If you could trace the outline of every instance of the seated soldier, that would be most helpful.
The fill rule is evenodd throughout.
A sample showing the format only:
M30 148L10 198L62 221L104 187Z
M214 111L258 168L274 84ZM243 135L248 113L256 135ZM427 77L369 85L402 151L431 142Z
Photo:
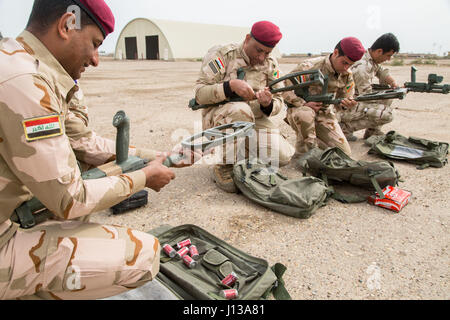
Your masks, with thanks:
M16 39L2 39L0 46L0 157L0 299L42 298L47 299L96 299L112 296L140 286L155 278L159 270L160 244L156 238L146 233L124 227L93 224L74 220L111 207L146 187L159 191L175 178L173 171L162 165L165 156L158 157L143 169L128 173L94 180L83 180L77 162L76 153L89 165L102 164L113 156L116 148L107 139L103 139L84 127L81 134L74 124L86 124L69 111L69 104L78 88L75 82L89 66L98 64L98 49L107 35L114 30L114 16L104 0L35 0L26 30ZM35 196L50 211L64 221L48 221L26 230L11 222L10 218L16 210ZM81 21L78 27L73 21ZM135 149L132 153L140 153Z
M397 84L387 69L379 65L386 61L389 61L394 54L399 52L399 43L396 37L390 32L379 37L366 52L361 60L354 64L351 69L355 83L355 91L356 95L371 93L375 77L379 79L379 84L383 85L387 85L392 88L396 88ZM340 116L341 120L340 124L349 141L355 141L356 137L353 133L366 128L363 139L366 139L373 135L384 135L380 128L393 120L393 115L392 100L383 100L385 101L365 102L361 102L354 108L342 112Z
M351 151L350 147L339 125L336 115L336 109L351 108L356 105L356 101L352 100L354 93L354 83L351 71L348 70L354 63L360 59L364 53L364 48L359 40L353 37L348 37L341 40L336 46L333 53L328 56L315 58L306 60L298 65L291 73L310 70L320 70L324 76L328 76L328 93L334 93L336 98L345 98L339 106L325 106L319 102L308 102L297 96L291 91L284 92L283 96L289 107L287 113L287 121L296 133L296 153L293 158L296 159L313 148L318 147L324 149L330 147L339 147L345 152L350 155ZM322 93L322 88L318 85L312 85L309 89L309 94L314 95ZM287 80L286 86L292 84L290 80Z
M239 121L254 122L257 134L259 154L263 153L271 156L272 161L275 157L281 166L288 163L293 153L293 147L281 136L277 124L271 119L283 110L284 104L281 94L272 94L267 86L272 81L281 77L277 61L270 53L283 36L278 27L269 21L261 21L254 24L250 34L247 34L243 43L212 47L204 58L199 77L195 89L197 103L206 105L220 103L220 105L204 109L202 113L203 130ZM232 193L237 191L232 178L233 164L236 160L235 153L227 158L226 151L222 164L213 166L213 178L219 188ZM238 72L240 68L246 73L243 80L238 79ZM230 102L230 98L242 97L240 102Z

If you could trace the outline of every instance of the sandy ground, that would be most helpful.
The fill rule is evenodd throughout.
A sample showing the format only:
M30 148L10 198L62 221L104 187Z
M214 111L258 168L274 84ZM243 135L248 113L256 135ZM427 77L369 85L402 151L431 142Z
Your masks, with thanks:
M201 164L188 168L176 170L177 179L159 193L151 192L148 206L123 215L114 216L107 210L94 215L91 220L95 222L123 225L143 231L147 231L162 224L196 224L248 253L268 260L271 265L279 261L287 266L285 277L287 288L293 299L450 299L449 218L450 165L437 169L417 170L414 165L396 162L396 166L404 181L399 186L414 193L411 201L399 214L367 204L343 204L332 200L306 221L285 216L256 205L242 195L224 193L216 187L210 176L209 165ZM112 125L112 119L117 110L125 110L132 121L131 143L137 146L159 150L169 150L185 135L199 131L201 124L201 114L187 109L187 101L193 97L193 87L201 62L115 61L104 57L99 67L86 72L81 81L90 113L92 128L106 137L115 139L115 130ZM407 137L411 135L450 142L450 95L411 93L404 100L395 102L396 109L395 120L384 129L396 130ZM450 65L418 66L418 81L425 81L429 72L443 75L446 83L450 83ZM367 154L368 149L360 139L351 143L354 159L377 160L375 156ZM406 66L390 67L392 75L401 83L409 81L410 67ZM280 122L282 131L293 145L296 139L293 132L285 123ZM286 73L294 68L294 63L281 63L281 69ZM283 172L291 177L301 176L298 171L283 168ZM361 138L363 131L356 134Z

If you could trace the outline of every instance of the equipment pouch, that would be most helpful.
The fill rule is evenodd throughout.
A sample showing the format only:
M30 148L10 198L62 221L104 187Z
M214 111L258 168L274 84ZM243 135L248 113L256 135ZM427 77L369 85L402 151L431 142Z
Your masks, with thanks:
M282 276L285 270L284 266L280 264L270 268L266 260L254 257L243 252L195 225L185 225L176 227L159 228L149 232L157 237L162 245L168 244L174 247L181 240L190 239L192 244L198 246L199 256L195 267L188 267L181 259L169 258L162 249L161 254L161 264L158 279L181 299L202 300L222 300L220 292L226 289L238 289L238 300L249 300L266 299L269 293L273 293L275 298L291 299L283 285ZM237 277L236 281L230 285L221 282L233 272Z
M320 179L312 177L306 177L295 179L287 179L268 165L260 162L252 163L248 160L235 164L233 171L233 179L237 187L246 197L255 202L274 211L291 216L305 219L310 217L319 208L324 206L332 193L332 190Z

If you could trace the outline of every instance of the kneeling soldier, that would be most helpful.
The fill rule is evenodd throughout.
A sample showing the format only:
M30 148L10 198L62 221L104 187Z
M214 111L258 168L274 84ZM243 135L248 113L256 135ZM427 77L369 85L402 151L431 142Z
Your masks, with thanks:
M349 37L341 40L336 46L334 51L331 55L317 58L309 59L299 64L291 73L312 70L320 70L324 76L328 76L328 93L334 93L336 98L345 98L339 106L324 106L318 102L308 102L297 96L292 91L288 91L283 94L284 99L289 105L287 116L287 121L296 133L297 137L295 159L316 146L323 149L337 146L350 155L351 151L350 147L340 126L336 114L336 109L351 108L356 105L356 101L352 100L354 93L354 82L351 71L348 70L356 61L360 60L364 53L364 49L361 43L357 38ZM309 88L309 94L316 95L322 93L322 88L318 85L314 85ZM286 80L286 85L291 85L290 80Z
M379 84L383 85L387 85L393 88L399 87L394 79L390 74L388 69L384 68L380 64L391 59L394 54L399 52L399 43L396 37L391 33L387 33L377 39L364 55L362 59L353 65L351 69L355 83L355 91L356 95L371 93L375 77L379 79ZM357 140L353 133L360 130L365 129L364 140L373 135L382 135L381 126L391 122L393 119L392 100L380 101L370 103L360 103L354 108L342 112L340 116L341 120L340 124L344 132L349 140L354 141Z
M195 89L197 103L206 105L211 104L221 104L202 110L203 130L239 121L254 122L258 136L258 149L278 160L280 165L284 165L288 163L293 153L293 148L281 135L277 125L272 118L283 110L284 104L281 94L272 94L268 88L270 82L280 77L280 72L277 61L270 53L283 36L278 27L269 21L261 21L254 24L250 34L247 34L243 43L212 47L204 58L199 77ZM234 154L227 158L225 154L224 163L213 167L213 179L220 188L228 192L236 192L236 188L232 179L233 164L236 160ZM239 97L245 101L235 102L229 102L234 97ZM238 74L242 70L246 76L241 80Z

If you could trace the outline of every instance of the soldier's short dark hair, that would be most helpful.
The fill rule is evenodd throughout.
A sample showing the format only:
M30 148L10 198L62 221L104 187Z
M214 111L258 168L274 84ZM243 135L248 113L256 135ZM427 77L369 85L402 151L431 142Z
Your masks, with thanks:
M373 51L378 49L382 49L384 54L385 53L392 51L397 54L400 50L400 46L399 42L397 38L394 34L390 33L386 33L379 37L373 44L370 48Z
M340 42L336 45L335 49L339 50L338 51L338 57L343 56L345 56L345 54L341 46L341 42Z
M67 12L70 6L76 5L75 1L69 0L35 0L33 6L27 25L27 28L31 28L35 31L41 33L45 33L51 25ZM84 10L80 10L80 14L81 28L85 26L95 24L95 22L86 14Z

